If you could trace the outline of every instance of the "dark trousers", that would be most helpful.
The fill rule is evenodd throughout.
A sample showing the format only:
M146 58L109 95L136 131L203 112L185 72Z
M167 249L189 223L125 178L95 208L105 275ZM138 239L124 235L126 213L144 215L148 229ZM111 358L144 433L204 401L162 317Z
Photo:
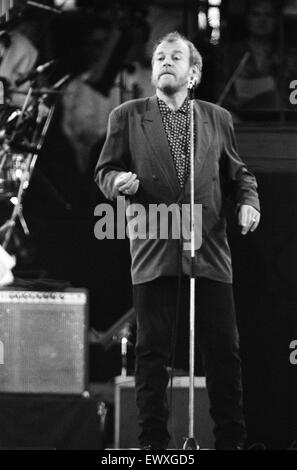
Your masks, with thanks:
M196 313L195 317L196 339L203 363L210 402L210 412L215 424L214 431L217 449L226 448L244 442L246 436L242 405L241 364L239 354L239 340L234 305L232 285L202 278L196 280ZM168 414L168 407L166 393L169 377L167 368L170 364L171 348L174 321L175 323L178 279L173 277L162 277L150 282L134 286L134 303L137 315L137 333L135 379L136 385L136 400L140 430L139 441L141 445L148 443L166 448L170 438L167 428ZM188 322L189 314L189 279L182 278L180 304L177 331L182 331L183 324ZM187 341L185 336L182 340Z

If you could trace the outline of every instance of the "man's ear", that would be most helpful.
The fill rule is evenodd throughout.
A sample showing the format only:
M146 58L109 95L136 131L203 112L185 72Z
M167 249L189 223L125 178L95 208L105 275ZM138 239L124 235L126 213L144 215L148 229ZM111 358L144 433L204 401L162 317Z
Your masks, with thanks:
M196 64L192 66L192 75L196 77L197 77L198 83L199 84L201 80L201 70L199 66L197 65L199 64Z

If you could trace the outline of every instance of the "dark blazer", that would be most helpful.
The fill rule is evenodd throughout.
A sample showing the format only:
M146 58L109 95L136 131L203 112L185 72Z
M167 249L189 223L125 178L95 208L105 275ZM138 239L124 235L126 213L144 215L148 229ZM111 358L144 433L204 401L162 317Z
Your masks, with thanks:
M200 277L204 277L228 283L232 282L231 256L226 234L225 199L230 196L236 205L248 204L259 210L256 179L248 170L237 154L231 114L224 109L207 102L196 100L194 104L194 113L196 126L195 173L195 203L202 204L202 245L195 253L195 274ZM95 180L104 194L109 199L114 199L119 195L114 187L114 180L118 171L131 171L137 174L140 184L138 191L134 196L128 198L128 204L139 203L148 210L150 204L186 204L190 202L190 184L189 177L183 190L180 188L158 105L156 96L129 101L116 108L110 115L106 140L96 167ZM190 267L190 251L180 249L180 242L175 239L158 239L130 239L132 280L134 284L146 282L161 276L178 276L181 261L184 274L188 274Z

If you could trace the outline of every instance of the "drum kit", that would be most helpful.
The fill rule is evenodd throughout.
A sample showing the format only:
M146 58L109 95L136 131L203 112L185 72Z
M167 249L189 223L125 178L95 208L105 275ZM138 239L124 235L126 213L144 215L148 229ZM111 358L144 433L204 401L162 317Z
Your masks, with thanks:
M22 206L24 195L30 184L31 178L48 129L54 113L56 98L62 93L61 88L69 79L70 75L66 75L51 87L39 86L39 77L56 61L50 61L37 67L25 74L20 76L12 86L5 78L0 77L0 208L0 245L6 250L14 231L18 219L24 232L28 235L29 231L22 212ZM61 13L61 9L53 8L38 2L15 2L15 0L0 1L0 31L2 38L22 22L25 11L29 7L36 9L46 10L55 14ZM14 97L23 95L23 99L14 101ZM23 103L20 108L13 102Z
M22 212L22 206L24 195L29 186L38 156L41 150L54 113L56 99L62 92L60 88L67 82L70 76L66 75L51 87L38 87L35 80L30 82L29 90L25 91L13 87L7 88L0 110L0 203L10 207L10 213L9 217L0 228L0 236L3 248L6 249L12 236L14 228L18 218L26 235L28 235L29 231ZM24 94L24 102L21 109L12 104L11 97L16 94Z

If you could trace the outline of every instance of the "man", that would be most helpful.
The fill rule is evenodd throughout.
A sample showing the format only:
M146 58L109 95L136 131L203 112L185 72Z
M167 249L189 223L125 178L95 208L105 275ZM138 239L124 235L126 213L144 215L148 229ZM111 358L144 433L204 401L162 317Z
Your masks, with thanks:
M29 88L29 81L20 86L16 86L15 81L30 72L36 64L38 56L38 51L29 39L23 34L16 29L9 33L6 33L0 36L0 77L6 79L9 85L18 90L18 92L24 92L24 94L16 93L10 93L12 104L17 106L22 107L25 99L25 95Z
M224 213L224 201L227 196L232 197L237 207L237 217L243 234L256 229L260 219L256 180L237 155L231 117L227 111L212 104L196 100L194 112L195 128L195 203L202 204L202 247L195 252L195 272L198 302L196 314L198 329L198 341L204 365L211 407L210 411L215 423L216 449L235 449L243 446L245 438L245 426L242 408L241 368L238 350L238 336L233 302L231 260L226 235L226 221ZM107 198L113 199L122 194L127 195L130 203L140 203L147 208L151 204L162 203L168 206L173 203L186 204L190 199L189 164L189 103L187 97L187 86L190 78L200 79L202 64L201 56L190 41L176 33L171 33L159 41L152 59L152 81L156 88L156 96L126 102L111 113L106 141L96 168L96 181ZM141 449L166 449L170 437L167 430L168 412L166 398L168 379L167 366L170 359L179 276L181 270L181 308L183 307L189 282L190 262L189 251L180 249L179 240L171 239L134 238L130 241L132 260L132 279L134 286L134 301L137 317L136 368L135 372L138 419L141 430L139 437ZM187 312L182 310L179 322L187 321Z
M222 94L229 80L233 75L233 84L228 91L222 102L224 106L236 113L242 110L279 110L283 108L290 109L290 103L288 99L288 90L291 81L295 79L297 66L296 50L279 43L279 38L282 13L280 8L281 2L272 2L268 0L249 0L246 4L246 10L243 14L246 32L245 39L232 40L216 50L215 70L217 74L215 85L215 92L218 100ZM263 114L263 119L267 120L267 115Z

